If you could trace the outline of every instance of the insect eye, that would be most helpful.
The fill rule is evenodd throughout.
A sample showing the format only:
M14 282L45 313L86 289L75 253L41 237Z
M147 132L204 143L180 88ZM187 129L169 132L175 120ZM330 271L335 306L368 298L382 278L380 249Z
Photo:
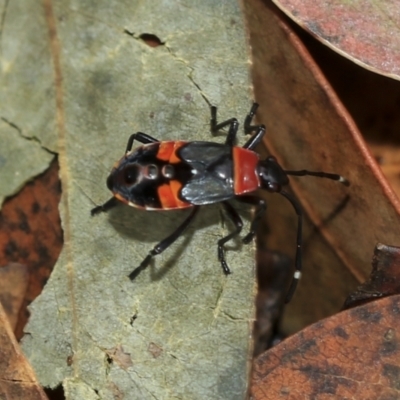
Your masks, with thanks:
M124 169L123 173L124 175L124 179L126 184L132 184L136 182L138 178L139 173L139 169L137 166L131 165L133 166L128 166L128 167Z

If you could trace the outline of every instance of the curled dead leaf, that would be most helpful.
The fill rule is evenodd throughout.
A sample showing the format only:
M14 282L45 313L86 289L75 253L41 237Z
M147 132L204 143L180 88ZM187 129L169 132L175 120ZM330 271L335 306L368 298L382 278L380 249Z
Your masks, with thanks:
M390 398L400 398L400 330L398 321L400 313L400 296L397 295L378 300L335 315L319 322L294 335L255 359L251 391L255 400L278 399L341 398L367 399Z
M350 308L378 298L384 297L400 293L400 247L390 246L379 244L375 248L372 263L372 270L369 279L356 289L357 290L349 295L346 300L344 305L344 309Z

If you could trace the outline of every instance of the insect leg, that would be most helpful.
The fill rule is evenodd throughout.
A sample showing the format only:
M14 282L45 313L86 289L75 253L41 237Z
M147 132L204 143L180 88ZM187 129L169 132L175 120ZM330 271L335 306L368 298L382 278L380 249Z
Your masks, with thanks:
M223 245L241 232L243 225L243 223L239 215L232 205L225 201L222 203L226 211L228 216L234 224L236 228L235 231L224 237L218 241L218 258L221 263L221 265L225 274L230 274L231 272L225 260L224 249Z
M244 133L249 134L255 131L255 135L248 140L243 147L252 151L255 147L261 140L265 133L265 125L251 125L252 120L255 114L258 107L258 103L253 103L252 107L249 113L246 117L244 123Z
M257 103L253 103L253 104L248 115L246 117L244 123L244 130L245 134L248 134L252 132L257 130L261 125L251 125L252 119L254 118L257 108L258 110L259 104Z
M255 126L255 128L257 128L256 134L249 139L243 146L243 148L247 149L252 150L259 144L263 137L265 133L266 129L264 125Z
M251 223L250 230L248 234L241 240L246 244L250 243L256 234L259 223L267 208L266 201L252 196L237 196L236 200L249 204L257 206L256 208L253 219Z
M170 235L157 244L149 253L139 266L135 269L129 274L129 279L133 280L138 276L141 271L148 267L152 258L157 255L161 253L165 250L177 240L192 221L197 213L199 206L194 206L193 210L180 226Z
M288 303L291 299L296 289L298 282L301 277L302 263L302 211L300 206L297 200L286 192L280 191L279 193L287 199L292 205L298 217L297 239L296 242L297 244L295 260L295 271L293 276L292 281L286 296L285 302Z
M106 212L117 205L119 202L116 197L112 197L106 202L102 205L94 207L91 211L91 216L93 216L100 213L101 212Z
M230 125L230 126L225 144L230 146L234 146L239 125L238 120L234 118L229 119L218 124L217 121L217 107L211 105L211 112L210 129L212 134L218 133L217 132L226 126Z
M132 148L132 147L134 140L136 140L144 144L151 143L159 142L160 141L142 132L138 132L133 134L129 137L125 153L129 152Z

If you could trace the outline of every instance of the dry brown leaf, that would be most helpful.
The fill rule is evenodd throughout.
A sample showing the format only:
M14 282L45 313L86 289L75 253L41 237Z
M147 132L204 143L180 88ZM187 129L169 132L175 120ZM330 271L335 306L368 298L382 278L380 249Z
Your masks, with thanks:
M295 29L319 66L358 126L375 160L376 160L397 196L400 196L400 140L399 136L400 128L400 115L399 111L400 97L400 82L396 80L374 73L354 63L328 48L301 29Z
M288 309L286 329L292 331L340 309L347 294L369 276L370 254L377 241L395 244L400 236L399 202L367 148L357 128L303 45L294 33L279 17L275 7L270 7L260 0L245 1L245 9L252 51L255 96L260 105L259 119L267 126L267 149L275 155L284 167L291 170L305 169L340 173L350 180L351 186L347 188L330 181L309 177L291 179L291 187L314 226L306 225L304 232L305 247L304 258L305 273L296 296ZM269 197L269 223L273 234L268 242L272 248L288 254L294 254L296 227L296 217L290 205L286 205L284 200L275 195Z
M15 338L6 315L0 303L0 305L0 393L0 398L10 400L46 400L47 398L41 387L37 383L35 375L30 365L25 358Z
M343 399L347 398L358 399L395 399L400 397L400 331L398 322L400 311L400 296L391 296L338 314L315 324L282 342L256 359L253 372L252 393L254 400L279 399Z
M28 283L28 271L26 265L15 263L11 263L0 268L0 301L6 313L13 331L15 330L18 320L18 315L25 296Z
M24 301L22 306L16 331L16 337L21 337L23 328L29 315L26 308L41 291L47 280L62 248L63 241L62 232L58 208L61 190L58 175L58 165L55 159L49 169L29 183L16 195L4 202L0 215L0 265L5 265L12 262L19 263L27 266L29 275L29 282Z
M349 295L345 302L344 308L348 308L365 303L374 299L396 294L400 293L400 247L389 246L382 244L378 244L375 249L372 264L372 271L369 279L356 289L357 290Z

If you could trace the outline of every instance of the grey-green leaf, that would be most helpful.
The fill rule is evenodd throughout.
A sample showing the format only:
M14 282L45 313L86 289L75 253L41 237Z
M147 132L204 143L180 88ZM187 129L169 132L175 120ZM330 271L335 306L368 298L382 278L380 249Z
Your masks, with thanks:
M19 40L30 41L30 30L42 28L44 55L40 62L53 66L48 78L55 87L49 108L55 111L52 117L56 127L63 193L61 208L65 242L62 254L44 291L31 307L32 316L22 345L43 385L54 387L63 382L67 399L155 399L242 399L246 397L251 351L251 334L254 315L254 263L252 246L243 246L239 240L228 243L226 257L233 274L225 277L217 258L217 241L233 229L230 222L225 223L219 205L204 207L186 233L132 282L126 277L143 259L154 245L174 230L187 215L187 210L168 212L146 212L122 205L106 214L90 217L90 208L111 198L105 180L112 166L123 154L129 134L139 130L162 140L224 140L223 134L213 139L209 131L210 104L218 105L220 121L235 116L242 121L251 104L245 35L240 7L235 1L178 2L174 1L118 2L62 1L54 3L45 0L41 16L26 25ZM161 44L155 47L147 45L144 34L157 36ZM241 130L239 138L245 140Z

